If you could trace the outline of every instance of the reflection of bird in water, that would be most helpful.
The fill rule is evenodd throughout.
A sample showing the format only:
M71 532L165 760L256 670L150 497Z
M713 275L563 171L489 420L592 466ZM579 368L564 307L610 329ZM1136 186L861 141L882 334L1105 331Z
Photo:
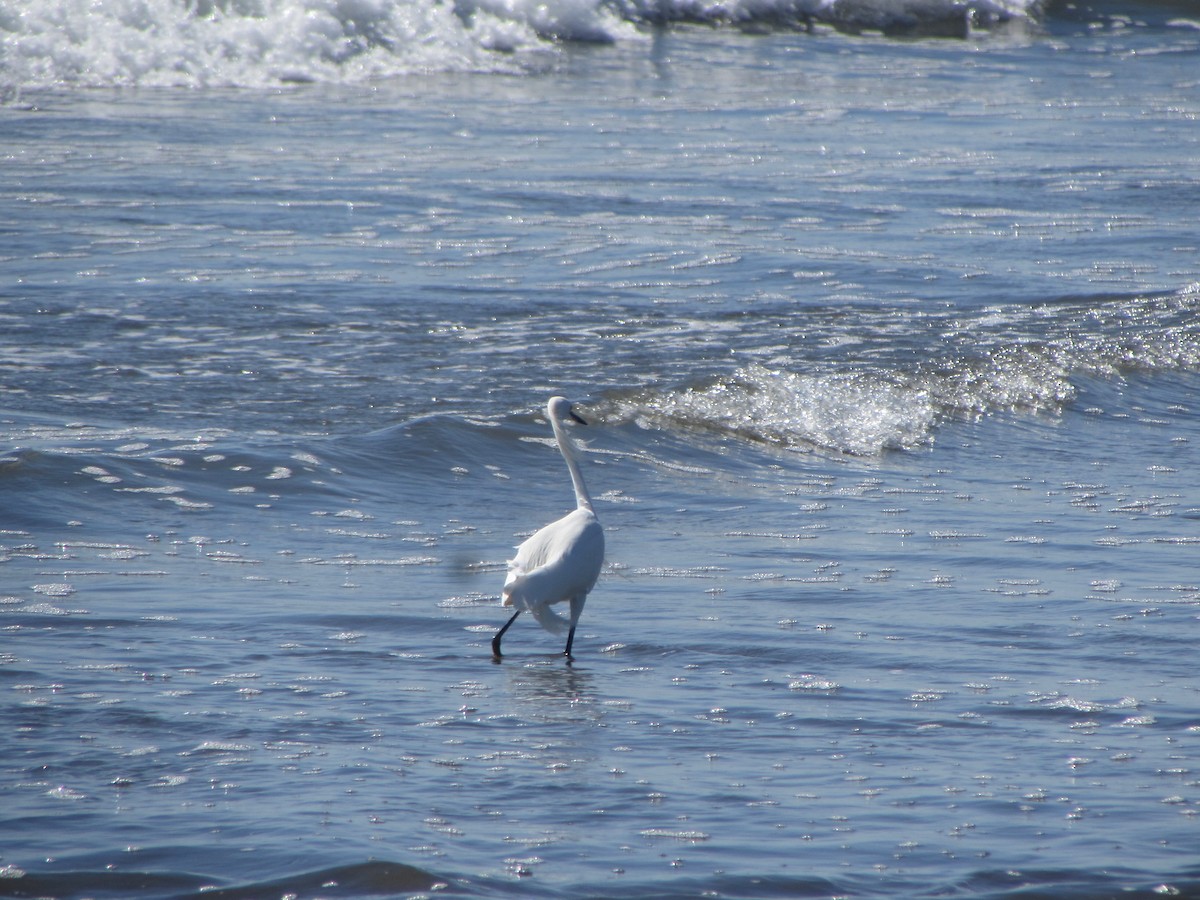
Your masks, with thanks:
M591 674L576 667L552 665L548 663L505 668L509 677L507 696L522 708L522 715L544 721L599 721L606 711L600 706Z
M558 445L570 472L578 507L560 519L541 528L518 547L516 557L508 562L508 574L502 591L503 605L515 607L516 611L492 639L493 656L501 658L501 638L522 612L528 610L543 628L557 635L567 628L567 638L564 654L570 660L576 626L588 595L597 580L604 558L604 537L575 458L573 446L564 426L567 417L586 425L572 410L570 402L556 395L547 403L547 411ZM569 619L552 609L552 604L569 601Z

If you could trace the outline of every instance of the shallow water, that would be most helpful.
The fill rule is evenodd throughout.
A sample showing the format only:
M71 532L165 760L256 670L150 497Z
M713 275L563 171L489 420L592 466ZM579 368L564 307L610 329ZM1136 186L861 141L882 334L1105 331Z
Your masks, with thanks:
M132 57L128 70L158 73L125 90L68 83L5 90L3 130L0 463L0 791L0 896L646 896L1150 896L1200 893L1195 857L1200 498L1195 482L1200 364L1196 64L1200 42L1186 6L1139 6L1051 16L955 41L674 26L596 47L538 41L494 70L439 70L360 83L313 61L308 84L267 88L269 63L231 90L162 88L155 56ZM559 640L520 620L494 663L487 643L506 615L496 604L511 546L570 506L570 483L539 411L551 392L581 400L584 470L607 534L608 558L566 665Z

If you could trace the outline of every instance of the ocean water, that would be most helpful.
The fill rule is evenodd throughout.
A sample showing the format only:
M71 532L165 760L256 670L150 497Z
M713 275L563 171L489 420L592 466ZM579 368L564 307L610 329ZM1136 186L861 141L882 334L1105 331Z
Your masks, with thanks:
M789 2L161 3L16 0L0 11L0 897L1200 897L1200 456L1200 5L1190 2L1053 3L856 0ZM573 429L609 550L567 663L560 639L520 619L491 660L506 560L525 535L571 508L571 485L541 410L556 392L575 399L590 425Z

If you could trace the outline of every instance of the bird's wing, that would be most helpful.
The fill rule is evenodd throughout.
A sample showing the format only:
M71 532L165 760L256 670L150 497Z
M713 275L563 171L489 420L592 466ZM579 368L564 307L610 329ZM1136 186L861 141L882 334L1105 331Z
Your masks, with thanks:
M515 558L509 562L509 570L503 590L503 603L510 606L518 603L528 609L569 599L589 592L598 577L603 562L604 550L603 532L593 513L583 509L577 509L566 516L542 528L520 545Z

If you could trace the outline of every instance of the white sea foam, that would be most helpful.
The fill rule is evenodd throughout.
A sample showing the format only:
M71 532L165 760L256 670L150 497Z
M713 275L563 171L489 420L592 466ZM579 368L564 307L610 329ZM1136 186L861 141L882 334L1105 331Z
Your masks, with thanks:
M848 374L812 375L780 371L753 365L710 386L663 394L642 404L635 417L649 427L678 425L790 446L808 444L854 454L873 454L885 449L900 449L915 446L927 439L936 421L936 409L928 394L910 391L875 376Z
M497 28L489 22L461 18L447 5L426 0L407 2L376 0L269 0L221 3L143 3L138 0L106 0L97 4L84 0L19 0L6 16L0 12L0 35L7 87L53 86L63 84L91 86L266 86L289 82L358 81L429 69L499 69L512 65L489 51L487 45L498 43ZM506 49L516 49L517 37L513 32Z
M1071 306L994 308L956 322L946 334L961 332L965 340L941 358L898 358L882 366L851 358L829 371L795 372L782 365L751 364L719 378L624 397L615 403L615 417L652 429L686 429L765 442L795 449L814 447L855 455L869 455L928 444L945 421L975 418L1005 412L1058 414L1076 399L1082 377L1117 378L1130 371L1189 371L1196 367L1200 354L1194 315L1200 296L1190 287L1174 294L1126 300L1087 313L1100 324L1080 328L1081 311ZM1142 331L1130 337L1122 334L1123 320L1143 322Z
M451 4L430 0L198 0L148 3L143 0L14 0L0 8L0 88L7 94L23 89L62 86L269 86L292 82L365 82L391 76L431 71L513 72L526 70L563 40L613 42L637 39L646 24L691 21L809 27L818 22L849 31L921 31L948 33L1030 16L1035 0L758 0L460 0Z

